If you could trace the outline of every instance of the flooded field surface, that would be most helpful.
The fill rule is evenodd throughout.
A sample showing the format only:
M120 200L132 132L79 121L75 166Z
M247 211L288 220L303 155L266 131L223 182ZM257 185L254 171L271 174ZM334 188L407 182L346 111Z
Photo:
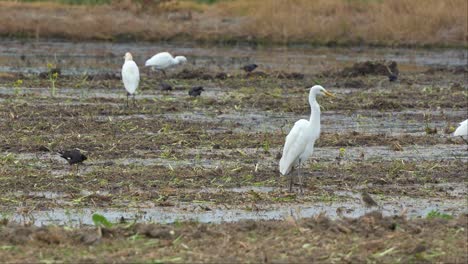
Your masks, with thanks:
M0 259L12 262L43 262L70 261L73 247L81 252L81 262L99 262L104 259L114 262L193 262L203 260L235 262L357 262L426 262L439 261L464 263L467 259L466 244L468 148L464 140L451 135L460 122L468 118L467 54L465 50L430 50L362 48L307 48L197 47L193 44L168 45L49 42L24 42L1 40L0 45L0 208L3 221L0 225ZM337 95L334 99L318 98L322 107L321 134L311 158L305 163L303 192L286 190L287 178L279 175L278 166L285 137L296 120L309 117L310 111L307 101L308 87L318 83ZM119 77L125 51L131 51L140 68L141 78L135 105L126 106L126 94ZM169 70L166 76L141 66L152 54L165 50L188 57L188 64ZM397 80L390 82L387 74L372 70L367 72L353 63L368 61L384 66L395 60L399 71ZM78 147L89 158L82 164L71 166L57 152ZM94 214L102 215L113 224L95 227ZM188 90L195 86L203 86L205 90L200 97L189 97ZM246 63L258 63L258 69L248 75L240 69ZM171 85L173 91L161 91L161 81ZM365 201L367 194L378 204L374 206Z

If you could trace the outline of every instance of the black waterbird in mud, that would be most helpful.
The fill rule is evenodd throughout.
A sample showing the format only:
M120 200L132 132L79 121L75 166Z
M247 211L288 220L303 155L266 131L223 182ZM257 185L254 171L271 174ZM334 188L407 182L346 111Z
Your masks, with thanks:
M160 83L160 89L163 91L172 91L173 89L173 87L169 84L163 81L163 82Z
M79 149L75 149L71 150L59 151L60 157L64 158L68 162L71 167L71 171L74 165L77 171L78 169L78 164L83 162L88 159L87 158L84 154L83 155Z
M371 207L378 206L377 202L366 192L364 190L361 194L362 198L362 200L364 203L366 207Z
M205 91L202 86L195 86L197 87L193 87L189 90L188 94L191 96L196 97L201 95L202 91Z
M249 73L255 70L258 66L257 64L249 64L242 67L242 69L247 73Z
M388 77L390 82L394 82L397 81L398 77L396 74L391 73Z
M62 158L63 158L68 161L69 164L72 165L80 163L88 159L87 158L84 154L83 155L79 149L72 149L74 150L70 150L60 151L58 152Z

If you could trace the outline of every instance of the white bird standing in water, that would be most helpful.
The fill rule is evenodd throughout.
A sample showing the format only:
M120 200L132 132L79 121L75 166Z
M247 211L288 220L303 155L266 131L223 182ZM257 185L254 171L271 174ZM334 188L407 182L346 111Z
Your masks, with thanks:
M161 71L163 72L164 76L166 76L165 69L181 64L185 63L187 61L186 57L182 56L177 56L174 58L170 53L166 52L162 52L155 55L149 59L145 62L145 66L148 66Z
M454 136L461 136L463 140L468 143L468 141L467 141L462 137L467 136L468 136L468 119L459 124L459 126L455 131L453 135Z
M133 60L132 56L130 52L127 52L124 57L125 61L122 67L122 80L124 84L124 86L127 92L127 107L128 105L128 97L133 94L133 101L134 105L136 105L135 100L135 92L138 87L140 79L139 69L137 65Z
M309 102L311 109L311 113L310 120L301 119L296 122L286 138L282 156L280 161L279 168L281 175L287 175L297 164L297 171L300 187L302 192L302 176L300 172L301 164L306 161L313 152L315 141L319 138L320 132L320 115L321 113L320 106L316 100L316 95L324 95L334 97L334 95L326 90L321 85L316 85L310 88L309 97ZM289 184L289 190L292 191L293 185L293 177L291 174Z

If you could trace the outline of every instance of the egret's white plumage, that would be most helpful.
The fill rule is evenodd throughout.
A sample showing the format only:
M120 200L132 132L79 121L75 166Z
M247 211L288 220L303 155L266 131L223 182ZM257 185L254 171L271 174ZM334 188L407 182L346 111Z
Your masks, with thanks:
M128 97L129 95L133 95L133 99L135 99L135 92L138 87L140 79L139 69L137 65L133 60L131 53L127 52L124 57L125 61L122 67L122 80L124 84L124 86L127 92L127 106L128 104Z
M456 136L468 136L468 119L459 124L459 126L455 131L453 135Z
M155 69L160 70L165 74L164 70L171 67L181 64L185 63L187 61L186 57L182 56L177 56L174 58L170 53L166 52L162 52L155 55L149 59L145 62L145 66L149 66Z
M316 85L310 88L309 97L309 102L311 109L311 115L309 120L302 119L297 121L287 136L283 150L283 154L279 165L279 169L282 175L287 175L297 164L300 169L301 163L307 160L309 156L313 153L315 141L319 138L320 132L320 106L316 100L316 95L321 95L334 96L319 85ZM292 190L292 177L291 175L289 188ZM300 175L299 180L301 181ZM298 171L299 176L299 170Z

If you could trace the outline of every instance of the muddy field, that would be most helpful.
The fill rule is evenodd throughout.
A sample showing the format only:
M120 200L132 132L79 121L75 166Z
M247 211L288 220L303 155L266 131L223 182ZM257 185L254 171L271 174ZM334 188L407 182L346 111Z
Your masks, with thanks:
M15 262L37 261L48 262L76 260L77 251L82 262L181 262L205 260L231 262L409 262L443 261L464 263L467 259L467 147L463 140L449 135L467 116L468 106L467 59L465 50L427 50L354 48L338 49L293 47L289 48L201 47L190 44L167 45L48 42L23 42L2 40L0 47L0 206L4 221L0 227L0 259ZM318 83L337 95L335 99L319 98L322 109L322 133L315 152L304 169L306 184L303 194L286 191L287 179L279 176L278 163L285 136L298 118L308 118L307 88ZM140 67L152 54L164 50L187 56L188 64L168 71L168 77L141 67L142 76L135 106L126 107L120 72L124 53L129 50ZM73 169L56 151L79 147L89 159ZM95 212L102 215L115 225L101 228L93 227L92 216ZM368 192L378 203L379 207L367 208L361 199L362 192ZM194 86L203 86L205 90L200 97L189 97L188 90ZM248 75L240 69L242 65L254 62L261 66ZM391 82L383 68L398 73L398 80ZM173 91L161 91L162 80L173 86Z

